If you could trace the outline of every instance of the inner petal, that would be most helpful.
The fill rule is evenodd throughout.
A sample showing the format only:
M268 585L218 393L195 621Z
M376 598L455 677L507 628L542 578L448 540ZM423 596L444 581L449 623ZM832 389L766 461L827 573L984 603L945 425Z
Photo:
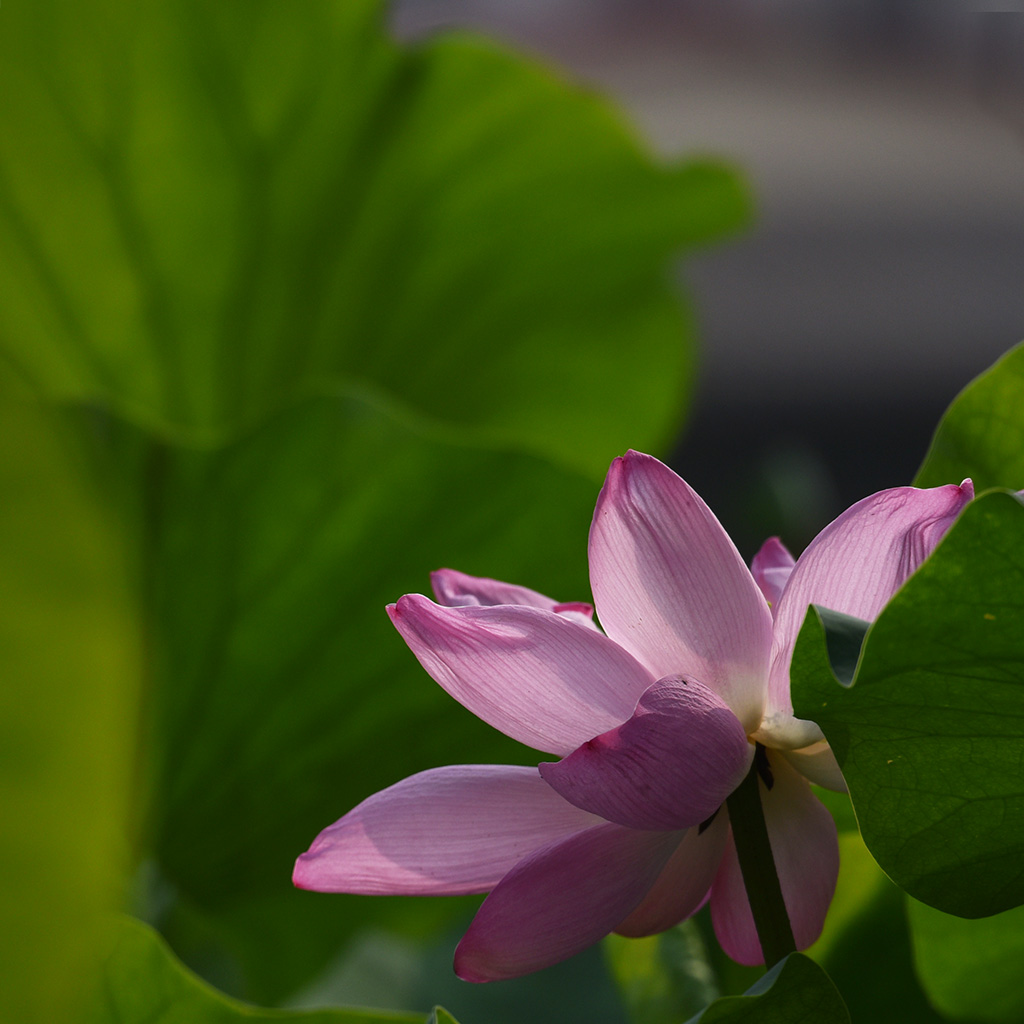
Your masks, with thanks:
M755 750L748 741L742 725L719 695L699 682L670 675L652 684L640 697L633 715L623 724L589 740L559 762L540 764L540 773L553 789L575 806L621 825L642 830L675 830L697 825L711 816L745 776Z
M726 531L698 495L668 467L651 457L632 451L612 463L596 507L589 542L591 584L599 621L607 635L633 654L657 679L676 672L701 681L721 695L748 730L756 729L762 717L772 640L772 617L768 605Z

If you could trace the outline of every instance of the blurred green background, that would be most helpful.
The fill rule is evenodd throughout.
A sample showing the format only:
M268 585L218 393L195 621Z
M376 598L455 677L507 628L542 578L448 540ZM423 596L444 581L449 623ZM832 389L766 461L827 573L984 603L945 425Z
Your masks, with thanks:
M584 538L605 465L628 446L666 450L683 420L693 358L691 321L668 267L682 249L716 239L748 222L749 201L736 173L713 161L654 162L609 105L549 70L480 39L455 35L412 46L393 42L378 2L70 4L56 0L4 8L0 65L0 344L3 350L5 630L9 635L1 783L8 798L0 885L10 910L3 989L12 1020L72 1020L114 938L104 911L124 907L158 927L185 962L226 992L266 1004L316 998L424 1009L454 986L443 964L468 902L327 898L291 889L290 866L319 830L369 793L429 765L533 757L480 724L426 679L387 621L382 608L444 564L526 583L568 599L587 596ZM375 955L388 964L381 985L367 988ZM602 974L594 958L566 970Z

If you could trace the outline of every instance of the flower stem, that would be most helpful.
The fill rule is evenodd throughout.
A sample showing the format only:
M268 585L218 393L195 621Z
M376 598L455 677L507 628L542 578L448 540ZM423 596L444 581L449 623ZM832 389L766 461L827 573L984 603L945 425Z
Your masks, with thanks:
M766 967L770 968L797 949L784 901L770 844L760 794L761 772L771 779L764 748L759 744L749 773L726 801L743 879Z

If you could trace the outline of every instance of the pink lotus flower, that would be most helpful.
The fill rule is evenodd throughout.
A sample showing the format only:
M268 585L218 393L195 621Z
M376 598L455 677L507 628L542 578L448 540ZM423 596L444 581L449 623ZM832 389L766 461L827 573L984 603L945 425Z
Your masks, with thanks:
M828 526L795 562L776 538L765 543L749 572L720 523L686 483L653 457L631 452L613 462L596 507L589 542L591 582L602 633L586 603L561 604L525 588L442 569L431 577L437 602L407 594L387 611L425 670L451 695L489 724L525 744L561 758L533 767L485 765L455 766L426 770L370 797L321 833L295 866L294 883L302 888L346 893L439 895L489 892L455 954L455 971L470 982L512 978L564 960L612 931L638 937L668 929L710 901L714 929L725 951L741 964L763 963L724 802L749 771L757 742L768 749L761 794L772 849L797 946L806 949L821 931L838 872L837 836L831 815L813 795L808 779L843 790L843 779L817 725L794 718L787 679L792 648L810 602L870 620L931 551L973 493L970 484L921 490L903 486L865 498Z

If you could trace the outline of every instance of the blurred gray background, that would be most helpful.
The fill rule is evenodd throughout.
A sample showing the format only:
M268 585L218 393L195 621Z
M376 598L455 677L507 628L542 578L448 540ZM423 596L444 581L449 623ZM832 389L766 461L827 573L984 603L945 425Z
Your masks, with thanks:
M615 98L656 152L670 156L701 152L733 159L747 172L760 210L755 230L690 262L680 271L696 303L701 345L694 411L671 462L705 497L749 556L767 532L778 532L797 549L842 508L873 490L911 481L943 408L969 380L1024 337L1024 17L1019 0L829 0L720 0L716 3L656 0L400 0L394 11L395 33L409 39L446 27L471 27L529 50Z

